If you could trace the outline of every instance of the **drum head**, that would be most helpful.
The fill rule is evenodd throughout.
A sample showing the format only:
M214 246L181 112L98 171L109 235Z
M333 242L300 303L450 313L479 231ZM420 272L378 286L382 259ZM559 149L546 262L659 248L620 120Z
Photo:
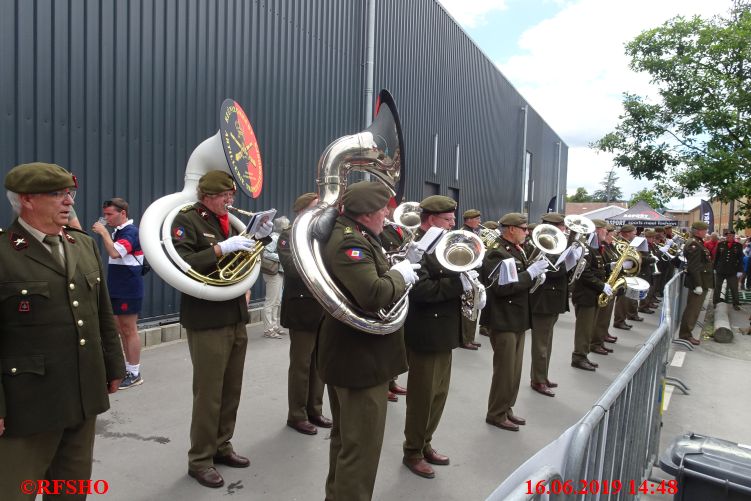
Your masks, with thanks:
M638 277L626 277L625 281L626 285L625 296L634 300L641 300L646 299L650 286L647 281Z

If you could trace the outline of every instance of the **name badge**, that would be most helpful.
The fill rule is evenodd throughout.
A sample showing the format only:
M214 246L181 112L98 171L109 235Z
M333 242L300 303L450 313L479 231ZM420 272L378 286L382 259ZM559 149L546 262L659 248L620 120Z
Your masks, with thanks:
M207 233L203 233L203 236L209 238L215 238L217 237L213 234Z

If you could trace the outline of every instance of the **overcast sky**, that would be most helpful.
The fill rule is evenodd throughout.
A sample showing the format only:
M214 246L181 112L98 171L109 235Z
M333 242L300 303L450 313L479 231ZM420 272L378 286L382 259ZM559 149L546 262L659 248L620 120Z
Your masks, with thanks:
M439 0L501 71L569 146L567 192L572 195L578 187L584 187L591 193L598 189L612 163L610 156L590 149L588 144L614 129L622 109L622 93L628 92L646 95L650 90L648 77L630 71L623 45L644 30L658 26L675 15L690 16L697 14L706 17L727 12L731 4L729 0ZM634 179L623 169L617 169L618 185L627 199L634 192L649 186L648 182ZM668 207L676 209L690 209L698 205L699 197L692 197L685 200L672 200Z

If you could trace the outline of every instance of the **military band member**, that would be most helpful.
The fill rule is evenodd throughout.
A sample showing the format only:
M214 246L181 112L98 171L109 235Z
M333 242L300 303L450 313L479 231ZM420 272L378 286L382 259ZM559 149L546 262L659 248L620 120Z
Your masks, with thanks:
M386 335L367 334L339 321L326 312L318 333L317 362L321 378L327 385L333 421L330 445L330 461L325 493L328 500L370 500L375 482L386 420L387 400L383 398L393 377L407 370L403 328ZM374 316L378 310L388 307L402 297L408 284L416 282L415 266L406 260L390 267L378 236L382 231L391 192L379 182L359 182L349 186L342 195L343 209L322 252L324 264L333 280L358 308Z
M607 274L604 260L599 248L599 242L605 241L607 233L606 222L600 219L594 219L596 239L591 240L596 246L590 245L589 251L586 255L586 265L579 279L574 283L572 295L576 318L574 346L571 362L572 367L589 371L593 371L599 366L588 358L593 334L600 309L598 305L598 297L602 292L609 296L613 293L612 288L606 283Z
M671 262L672 258L667 252L670 246L667 242L665 235L665 228L659 226L654 228L655 232L655 245L657 250L655 254L658 259L657 264L657 268L660 273L656 276L654 297L657 301L662 297L662 293L665 285L673 275L673 266Z
M560 314L569 311L568 300L568 277L565 265L561 265L557 271L550 270L546 272L546 281L530 295L531 325L531 367L530 372L531 388L539 393L551 397L556 396L552 389L559 385L549 380L548 375L550 362L552 354L552 341L554 328ZM564 217L561 213L551 212L541 216L542 223L553 225L561 231L565 231ZM528 256L535 247L529 244L524 248ZM551 259L557 259L556 255Z
M709 288L713 286L711 253L704 245L703 240L707 232L708 224L699 221L692 224L691 229L692 236L685 245L683 252L687 262L686 273L684 280L684 285L689 291L679 330L679 337L695 345L700 345L700 340L691 336Z
M600 309L597 313L596 318L595 328L590 345L590 352L601 354L606 354L615 351L604 343L617 343L617 337L610 334L608 330L612 320L615 302L611 300L605 307ZM618 261L619 256L613 244L615 227L608 223L606 226L607 233L604 242L601 242L599 252L606 266L606 277L609 277L612 270L612 266Z
M475 342L475 338L479 317L473 321L463 316L462 317L462 343L461 348L472 350L476 350L481 347L481 343ZM463 225L460 229L479 235L480 231L480 222L481 214L479 210L471 209L464 212L463 217Z
M435 451L432 446L433 435L441 419L449 389L452 363L452 350L461 345L461 297L464 290L463 282L458 273L444 270L433 253L422 256L422 267L418 272L419 280L410 293L410 307L405 326L405 338L409 368L408 379L409 392L406 399L405 440L403 446L403 464L417 475L432 479L436 474L430 465L448 465L450 458ZM438 195L426 197L420 204L421 212L421 225L414 236L419 242L432 226L448 230L454 227L456 203L453 199Z
M219 488L225 483L214 464L221 464L238 468L248 467L251 460L236 453L230 440L233 436L241 393L247 338L246 325L249 319L245 295L225 301L212 301L198 298L182 293L180 319L187 332L188 346L193 366L193 402L188 459L188 474L206 487ZM197 188L198 202L183 208L172 221L172 241L177 252L193 269L205 274L215 270L219 257L237 251L249 251L254 245L253 240L241 235L229 222L226 205L231 205L236 191L236 186L230 174L222 171L210 171L200 178ZM269 221L255 237L270 242L271 225Z
M614 321L613 326L619 329L628 330L634 327L625 320L643 321L642 317L638 316L638 301L629 298L624 295L620 295L615 299L614 316ZM629 243L636 237L636 227L630 224L622 225L619 233L621 238Z
M333 422L322 414L324 385L318 374L315 358L315 346L318 327L323 317L323 309L303 281L295 265L290 246L290 229L286 228L279 236L277 250L281 264L285 271L280 320L282 326L289 329L290 341L288 379L288 408L287 425L302 434L313 435L317 434L317 427L331 428ZM318 195L314 193L307 193L298 197L293 204L293 212L297 215L314 207L318 201Z
M520 383L524 349L524 335L531 325L530 315L529 290L538 276L546 270L548 264L544 259L529 264L522 246L527 236L528 228L526 215L518 213L508 213L502 217L499 223L502 228L501 244L498 248L490 250L486 253L482 268L482 275L488 290L488 324L493 355L493 372L486 418L487 423L506 430L519 431L519 425L526 425L526 420L514 413L513 408L516 402ZM516 270L516 280L511 276L506 280L499 281L504 259Z
M489 312L485 307L480 313L479 318L478 316L480 326L479 331L480 335L489 336L489 332L486 319L489 318ZM499 226L498 222L493 220L482 222L482 226L487 229L494 230L498 230Z
M716 277L713 301L714 305L718 304L721 300L721 291L723 282L727 281L727 286L725 296L725 300L727 303L728 296L732 296L733 309L740 310L740 304L738 288L738 279L743 275L743 247L739 242L735 240L735 231L731 230L726 233L726 240L718 243L715 253L714 266Z
M642 236L646 239L647 247L648 251L640 251L641 260L641 264L638 276L648 282L650 286L647 297L639 302L638 312L649 314L655 313L653 301L654 285L655 278L654 271L656 260L654 253L655 248L654 246L655 232L651 229L645 229Z
M96 416L109 408L108 393L115 393L125 375L125 362L115 325L97 244L87 234L66 226L78 183L70 172L54 164L31 163L13 167L5 177L5 188L16 218L8 229L0 232L0 323L0 500L34 499L36 492L27 495L22 488L24 483L45 480L80 482L91 478Z

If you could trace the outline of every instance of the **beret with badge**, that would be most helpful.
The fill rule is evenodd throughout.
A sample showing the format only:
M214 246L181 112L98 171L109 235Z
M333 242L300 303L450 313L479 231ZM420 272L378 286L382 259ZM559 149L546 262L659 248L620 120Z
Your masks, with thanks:
M527 227L531 234L531 232L539 225L536 223L529 223Z
M709 228L708 224L702 221L697 221L693 223L692 222L691 229L694 230L705 230Z
M423 213L432 214L438 214L456 211L457 202L448 197L440 195L432 195L421 201L420 206Z
M309 192L299 196L295 201L292 208L293 212L297 213L303 210L309 206L312 201L318 199L318 194L313 192Z
M198 188L201 192L208 195L212 195L228 191L237 189L234 180L230 174L224 171L218 170L214 170L206 173L199 179Z
M13 193L26 194L44 193L67 188L73 188L77 187L77 180L69 171L55 164L51 164L38 162L22 164L15 167L9 171L5 178L5 188Z
M375 181L361 181L348 186L342 196L342 200L345 212L356 214L367 214L377 211L386 207L389 200L392 196L391 190L382 183Z
M655 237L656 233L657 232L653 229L645 229L644 234L643 236L647 238L651 237Z
M626 224L622 226L620 230L620 233L625 233L634 232L636 231L636 227L634 225L628 224Z
M564 217L562 214L555 212L545 213L541 218L542 222L550 224L560 224L564 223Z
M499 221L500 226L519 226L527 223L527 216L521 213L514 212L503 215Z
M488 229L498 229L499 225L497 221L490 220L483 222L481 225Z
M481 216L481 214L479 210L475 209L470 209L466 211L465 211L463 215L463 219L471 219L476 218Z
M609 223L604 227L606 228L608 232L611 232L615 231L615 226Z
M665 233L665 228L661 226L656 226L655 228L654 226L654 231L657 233Z
M607 226L607 222L605 220L601 219L592 219L592 221L597 229L604 228L608 227Z

